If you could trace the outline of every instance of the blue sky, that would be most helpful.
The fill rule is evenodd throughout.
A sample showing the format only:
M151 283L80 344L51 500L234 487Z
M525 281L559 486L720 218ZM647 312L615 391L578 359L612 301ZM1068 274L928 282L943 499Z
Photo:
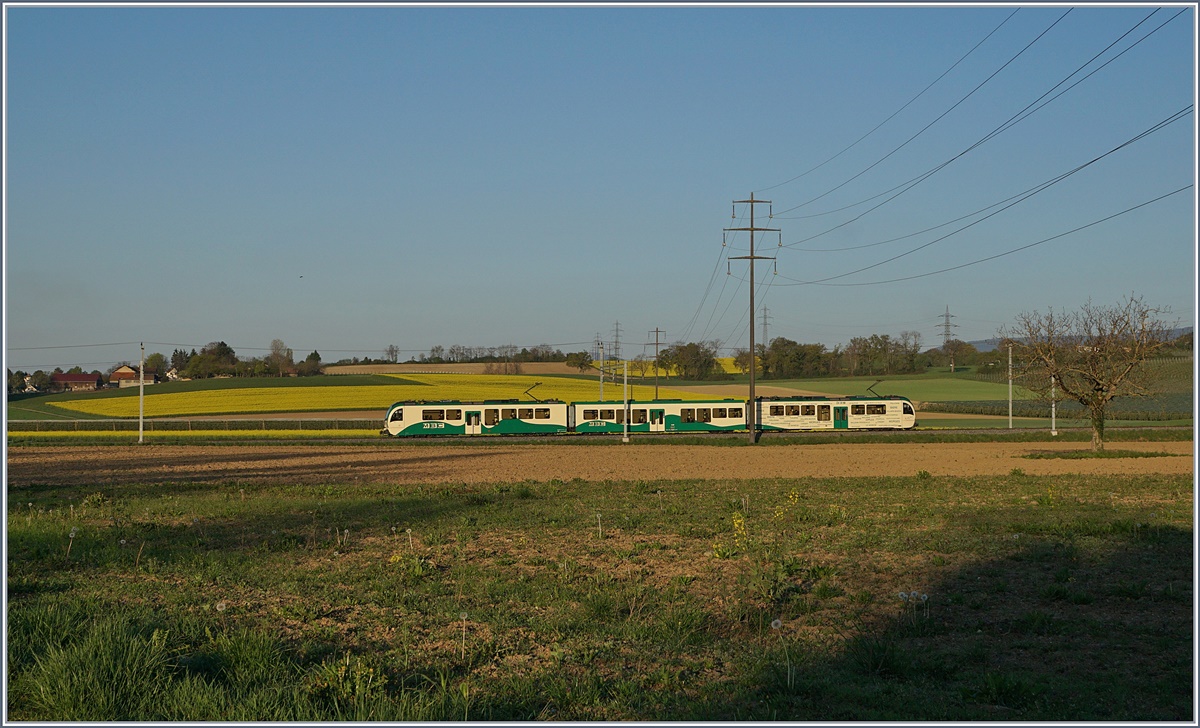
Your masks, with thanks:
M5 337L8 368L105 367L137 356L136 341L164 354L222 339L244 356L261 356L276 337L302 356L316 349L327 362L399 346L405 357L433 346L553 345L568 351L588 349L597 334L610 343L619 321L622 354L639 355L657 326L667 341L715 340L728 348L748 345L748 282L746 233L723 235L723 228L748 226L747 196L772 201L757 208L756 225L782 229L756 238L756 252L778 258L757 267L757 336L766 305L769 335L832 346L858 336L918 330L927 346L939 345L941 316L948 305L960 339L986 339L1020 312L1115 302L1134 291L1191 326L1195 303L1194 112L1195 72L1195 11L1191 6L748 7L25 7L5 6ZM1173 117L1172 122L985 221L981 211L1092 161ZM1110 220L994 260L925 276L1057 236L1114 215ZM1023 109L1059 96L972 150ZM911 189L903 185L950 161Z

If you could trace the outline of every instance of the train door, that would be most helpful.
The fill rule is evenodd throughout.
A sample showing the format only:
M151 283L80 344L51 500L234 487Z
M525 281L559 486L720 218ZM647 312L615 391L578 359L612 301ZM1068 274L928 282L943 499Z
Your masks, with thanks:
M664 430L665 411L662 409L650 409L649 414L649 426L650 432L663 432Z
M834 416L833 414L834 429L848 429L848 407L842 406L834 406Z
M481 434L480 424L481 413L478 411L469 411L465 413L466 415L465 434L472 435Z

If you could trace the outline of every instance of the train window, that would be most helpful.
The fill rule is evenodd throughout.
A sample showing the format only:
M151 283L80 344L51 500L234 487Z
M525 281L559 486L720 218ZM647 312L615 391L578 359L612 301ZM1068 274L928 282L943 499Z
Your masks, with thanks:
M799 416L800 412L800 408L799 405L786 405L786 416Z
M869 415L885 415L887 411L887 407L886 404L870 404L866 406L866 413Z
M695 414L695 410L691 408L682 408L681 411L681 418L682 422L687 423L691 423L696 421Z
M830 421L831 411L830 405L819 405L817 412L817 417L818 421Z
M740 408L730 408L728 411L728 417L738 419L744 419L743 409L739 407Z
M502 419L508 420L511 419L517 419L517 410L514 408L503 408L501 412L502 414Z
M647 411L643 409L639 409L637 410L631 410L631 418L630 420L631 424L645 424L647 421Z
M534 412L534 419L550 419L551 417L549 408L536 408Z
M772 416L784 416L784 407L781 405L771 405L769 409L769 414Z
M718 419L723 419L727 418L727 408L713 408L713 418Z
M624 424L625 420L625 410L617 410L615 414L616 414L616 422L619 424Z
M615 420L615 409L604 409L600 411L600 419L605 420Z
M521 408L518 413L519 419L530 420L528 419L533 419L533 408Z
M583 419L586 421L595 420L599 419L598 410L592 409L591 410L585 409L583 412Z
M499 420L499 409L485 409L484 416L485 425L490 426L494 426Z
M698 421L703 422L711 422L711 410L708 408L699 408L697 411L697 417Z
M803 416L808 416L810 417L815 415L815 405L801 405L801 412Z
M390 421L403 421L403 409L401 408L393 411L390 417Z
M852 414L857 415L862 415L866 414L866 409L864 405L859 404L857 405L852 405Z
M909 403L905 402L903 405L903 413L906 415L913 415L914 411Z
M426 421L440 421L445 419L445 410L422 410L422 419Z
M446 411L446 419L449 420L458 421L462 420L462 410L458 409L450 409Z

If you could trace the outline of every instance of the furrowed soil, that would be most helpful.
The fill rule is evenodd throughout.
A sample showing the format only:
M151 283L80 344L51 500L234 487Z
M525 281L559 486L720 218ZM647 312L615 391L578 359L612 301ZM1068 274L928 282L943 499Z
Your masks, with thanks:
M10 489L28 485L81 486L124 483L222 481L309 483L349 482L426 483L484 483L562 480L626 480L910 476L924 470L933 475L1001 475L1018 468L1028 475L1081 474L1193 474L1193 443L1189 442L1123 442L1110 445L1110 449L1168 453L1173 456L1084 459L1025 459L1024 455L1052 450L1087 450L1088 443L972 443L780 445L750 447L661 445L604 446L519 444L462 447L391 442L377 446L321 445L285 445L181 446L174 445L9 447L8 476Z

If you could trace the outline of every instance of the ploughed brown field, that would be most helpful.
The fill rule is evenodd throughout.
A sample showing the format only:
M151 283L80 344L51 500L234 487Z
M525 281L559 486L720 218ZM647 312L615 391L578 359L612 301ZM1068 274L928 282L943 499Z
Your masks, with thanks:
M72 485L223 480L281 482L482 483L563 480L747 479L756 478L909 476L923 470L933 475L1001 475L1018 468L1029 475L1080 474L1193 474L1193 443L1189 442L1124 442L1110 444L1111 449L1170 453L1176 457L1073 459L1026 459L1021 456L1044 450L1087 450L1088 443L972 443L781 445L750 447L661 445L583 446L524 444L461 447L418 445L390 442L368 447L344 445L279 445L183 446L169 445L16 447L8 449L8 477L11 488L29 484Z

